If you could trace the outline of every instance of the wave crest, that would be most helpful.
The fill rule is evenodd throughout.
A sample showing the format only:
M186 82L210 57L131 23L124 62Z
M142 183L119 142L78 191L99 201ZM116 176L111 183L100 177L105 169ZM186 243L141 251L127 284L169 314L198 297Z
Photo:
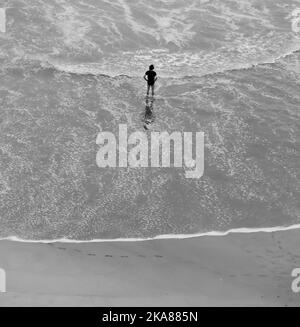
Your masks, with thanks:
M5 66L6 70L15 69L20 69L26 72L36 72L42 70L49 70L54 72L58 72L75 75L91 75L97 77L115 78L120 77L131 78L140 77L140 75L114 74L108 73L102 64L94 63L82 63L78 64L70 63L63 63L52 61L48 59L35 57L31 58L27 58L18 60ZM193 75L173 76L173 78L178 79L178 78L185 79L204 77L208 77L220 74L228 73L258 68L259 67L277 64L279 62L300 53L300 48L296 48L271 60L263 62L244 64L234 68L228 68L198 75ZM164 75L161 77L170 78L170 76Z

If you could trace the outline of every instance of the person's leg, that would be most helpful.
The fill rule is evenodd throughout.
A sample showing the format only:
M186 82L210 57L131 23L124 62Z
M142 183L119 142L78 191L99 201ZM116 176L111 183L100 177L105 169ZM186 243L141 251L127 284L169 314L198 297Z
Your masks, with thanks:
M154 83L151 87L152 91L152 96L154 96Z
M147 95L149 95L150 86L151 85L147 84Z

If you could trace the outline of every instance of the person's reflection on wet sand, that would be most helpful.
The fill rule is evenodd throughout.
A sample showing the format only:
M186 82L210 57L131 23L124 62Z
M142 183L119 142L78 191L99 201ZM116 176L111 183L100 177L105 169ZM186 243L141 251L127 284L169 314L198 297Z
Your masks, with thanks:
M144 117L144 127L147 131L150 127L150 126L154 120L153 106L154 100L153 98L146 98L145 110Z

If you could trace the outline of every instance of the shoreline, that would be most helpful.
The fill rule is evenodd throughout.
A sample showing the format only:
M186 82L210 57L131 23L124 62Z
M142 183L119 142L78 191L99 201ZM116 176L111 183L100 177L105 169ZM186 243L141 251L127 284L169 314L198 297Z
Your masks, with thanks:
M0 293L0 306L212 306L300 306L300 294L292 293L291 286L293 279L291 273L294 268L300 267L299 239L300 229L266 233L260 232L247 234L233 233L223 237L204 236L199 238L154 240L139 242L63 243L28 243L9 241L0 241L0 267L5 269L7 277L6 293Z
M50 244L51 243L72 243L76 244L87 243L124 242L143 242L157 240L163 240L172 239L176 240L196 238L206 236L226 236L232 234L239 234L262 233L270 233L300 229L300 224L295 224L288 226L269 227L261 228L240 228L230 229L224 232L218 231L213 231L204 233L186 234L166 234L158 235L153 237L145 238L125 238L103 239L80 240L63 238L50 240L42 240L24 239L14 236L0 238L0 242L3 241L10 241L28 243Z

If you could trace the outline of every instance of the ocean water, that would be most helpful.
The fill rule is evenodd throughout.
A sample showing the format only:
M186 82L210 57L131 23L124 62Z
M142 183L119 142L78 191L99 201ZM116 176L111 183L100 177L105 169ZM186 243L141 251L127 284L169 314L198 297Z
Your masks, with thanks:
M300 14L300 1L284 0L162 0L147 1L119 0L114 1L94 0L20 0L0 1L0 7L6 18L5 29L0 34L0 236L34 240L51 240L58 239L79 240L156 237L160 235L181 235L227 231L236 229L289 227L300 223L300 33L295 30ZM205 169L202 179L187 179L181 168L99 168L96 164L97 136L100 131L117 132L119 124L127 124L129 131L143 131L142 119L145 109L145 83L142 76L152 62L158 74L157 98L153 103L154 119L152 131L200 131L205 133Z

